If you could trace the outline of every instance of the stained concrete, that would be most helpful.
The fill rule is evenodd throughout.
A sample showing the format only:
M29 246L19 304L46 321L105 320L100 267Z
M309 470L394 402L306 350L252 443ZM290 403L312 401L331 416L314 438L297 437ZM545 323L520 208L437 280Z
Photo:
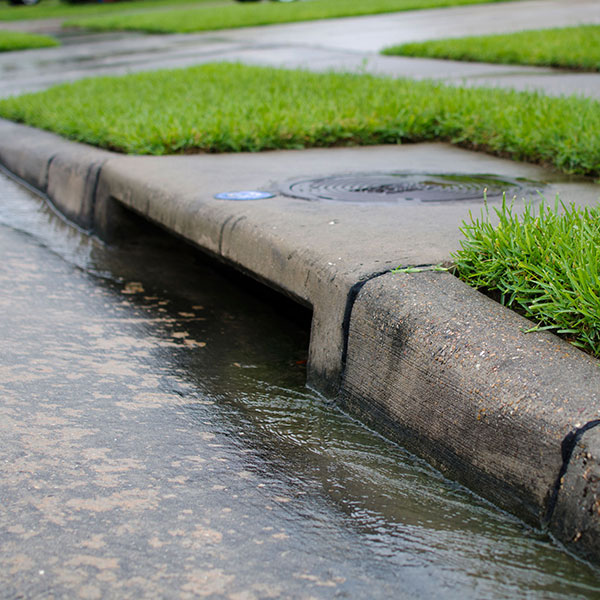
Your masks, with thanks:
M343 406L410 449L414 450L452 477L478 490L486 489L486 497L533 523L544 522L554 500L554 487L563 464L562 443L567 434L600 417L600 371L597 360L583 355L571 345L547 332L524 334L532 323L472 290L448 273L425 272L414 274L388 274L365 283L352 309L347 346L347 360L341 395Z

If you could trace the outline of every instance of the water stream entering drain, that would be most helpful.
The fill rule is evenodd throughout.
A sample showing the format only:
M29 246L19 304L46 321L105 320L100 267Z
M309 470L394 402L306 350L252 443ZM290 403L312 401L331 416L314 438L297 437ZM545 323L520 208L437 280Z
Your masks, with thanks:
M377 436L304 387L308 313L244 289L229 272L216 269L193 250L154 230L121 249L106 247L73 231L17 186L0 175L0 284L5 292L2 303L0 393L3 468L0 477L3 505L1 528L0 585L6 596L74 595L82 591L90 597L193 597L202 594L217 598L549 598L598 597L598 572L566 555L547 538L441 477L421 461Z

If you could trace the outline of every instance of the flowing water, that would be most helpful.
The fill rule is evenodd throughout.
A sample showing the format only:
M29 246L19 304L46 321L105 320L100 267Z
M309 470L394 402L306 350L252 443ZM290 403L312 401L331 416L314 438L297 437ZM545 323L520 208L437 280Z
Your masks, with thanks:
M65 224L44 203L4 176L0 176L0 335L2 339L0 369L0 591L1 598L281 598L596 598L600 592L599 571L569 556L540 531L535 531L441 476L429 466L340 412L331 402L304 387L310 313L212 263L187 246L151 228L119 247L108 247Z

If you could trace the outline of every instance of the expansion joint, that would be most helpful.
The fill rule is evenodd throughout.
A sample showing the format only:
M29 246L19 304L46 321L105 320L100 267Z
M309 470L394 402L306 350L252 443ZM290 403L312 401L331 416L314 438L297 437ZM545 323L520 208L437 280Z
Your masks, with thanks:
M547 525L551 520L558 501L558 497L562 486L563 479L566 474L574 451L576 446L586 432L600 425L600 419L590 421L581 427L574 429L566 435L561 444L562 465L554 485L553 491L549 500L544 522Z

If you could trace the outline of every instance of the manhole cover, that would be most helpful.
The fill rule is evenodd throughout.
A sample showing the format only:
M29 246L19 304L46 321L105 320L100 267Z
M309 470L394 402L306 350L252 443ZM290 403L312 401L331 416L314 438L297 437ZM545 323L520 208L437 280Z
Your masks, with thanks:
M531 182L527 182L487 175L465 175L410 173L370 173L360 174L337 175L312 179L303 179L286 182L280 188L281 193L288 196L309 200L326 200L347 202L396 203L432 202L483 200L485 192L488 198L501 197L504 192L508 198L533 191Z

